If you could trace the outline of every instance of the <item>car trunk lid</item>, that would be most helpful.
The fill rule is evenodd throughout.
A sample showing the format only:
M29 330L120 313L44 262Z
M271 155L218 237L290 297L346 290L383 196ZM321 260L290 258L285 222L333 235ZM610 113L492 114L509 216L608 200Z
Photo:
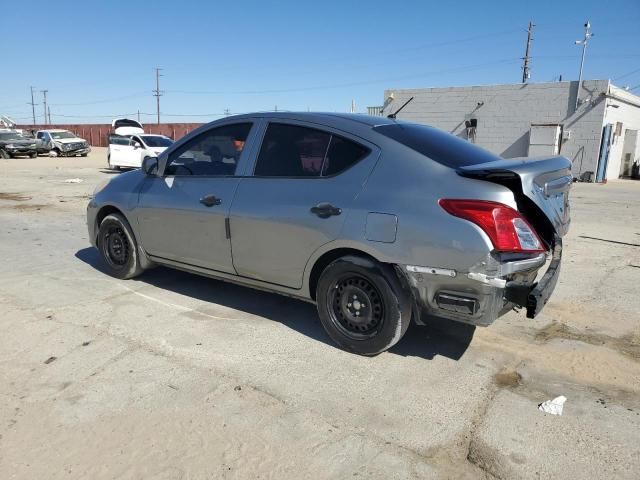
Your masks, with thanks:
M459 167L457 171L459 175L488 181L506 186L513 191L520 211L549 242L553 237L553 232L550 232L547 223L538 218L540 212L544 215L557 234L563 237L567 232L570 224L569 193L572 181L571 164L567 158L560 156L539 158L517 158L505 160L500 160Z
M122 118L112 120L112 126L116 135L135 135L144 133L144 129L140 123L134 120Z

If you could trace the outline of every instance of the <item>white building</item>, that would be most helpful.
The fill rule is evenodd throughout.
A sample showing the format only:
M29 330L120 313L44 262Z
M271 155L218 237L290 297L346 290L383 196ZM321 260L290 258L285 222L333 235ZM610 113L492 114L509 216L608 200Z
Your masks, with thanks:
M560 154L570 158L574 177L604 181L630 175L633 163L640 160L640 143L637 138L640 127L640 97L613 85L607 80L583 81L580 91L577 110L575 105L578 82L535 83L442 88L396 89L385 90L385 105L382 114L387 115L394 112L413 96L411 101L397 114L399 119L432 125L474 142L506 158Z

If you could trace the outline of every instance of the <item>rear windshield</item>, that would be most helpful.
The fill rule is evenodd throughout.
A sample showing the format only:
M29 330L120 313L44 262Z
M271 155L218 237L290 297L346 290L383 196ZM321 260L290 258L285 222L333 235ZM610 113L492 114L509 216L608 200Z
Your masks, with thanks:
M461 138L429 126L406 123L391 124L376 126L374 130L426 156L435 161L451 168L455 168L485 163L500 160L500 157Z

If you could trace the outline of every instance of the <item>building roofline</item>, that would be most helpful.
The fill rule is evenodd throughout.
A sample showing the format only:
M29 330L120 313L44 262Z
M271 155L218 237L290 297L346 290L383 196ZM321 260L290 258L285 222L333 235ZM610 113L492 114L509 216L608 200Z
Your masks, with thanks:
M392 88L386 88L385 91L404 92L427 90L438 90L461 89L481 88L492 87L515 87L542 86L577 83L577 80L567 80L569 81L555 82L539 82L517 83L485 84L463 85L431 87ZM610 82L610 79L586 79L582 82Z

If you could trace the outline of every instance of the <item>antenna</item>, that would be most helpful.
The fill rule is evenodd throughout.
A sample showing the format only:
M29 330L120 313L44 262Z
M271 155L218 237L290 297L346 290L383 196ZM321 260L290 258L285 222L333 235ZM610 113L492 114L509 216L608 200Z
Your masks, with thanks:
M393 113L388 115L387 118L394 119L396 119L397 114L409 103L415 98L413 97L411 97L397 110Z

